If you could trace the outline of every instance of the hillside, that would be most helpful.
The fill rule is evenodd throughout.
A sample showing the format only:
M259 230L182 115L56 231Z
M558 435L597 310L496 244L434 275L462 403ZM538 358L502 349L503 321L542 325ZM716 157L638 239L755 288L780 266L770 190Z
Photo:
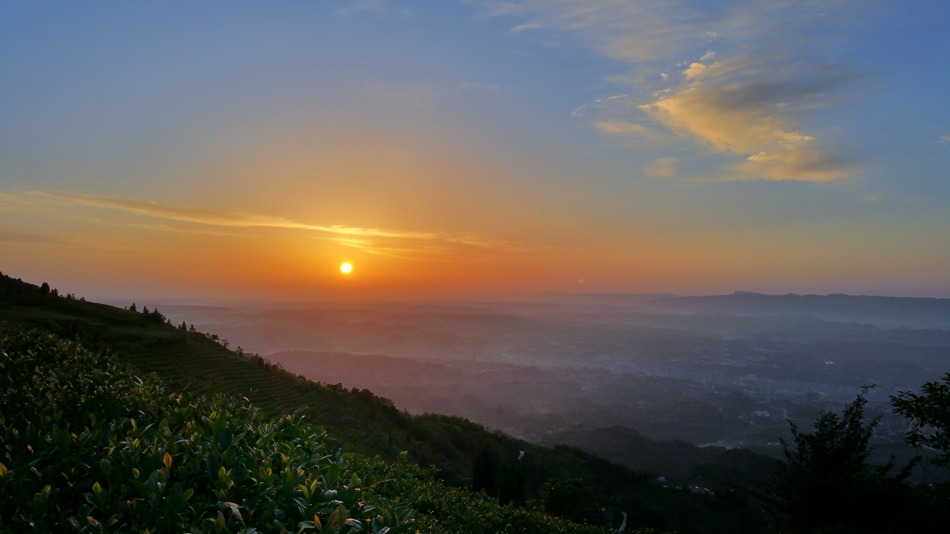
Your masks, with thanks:
M240 398L220 394L200 395L176 392L153 374L144 374L115 359L44 332L0 324L0 474L0 532L104 532L277 533L297 532L398 534L416 532L492 533L506 531L530 533L607 534L606 525L582 525L547 515L540 510L501 506L485 495L450 488L435 480L430 472L401 459L393 463L343 452L331 443L321 428L308 422L301 412L274 418Z
M762 521L742 495L728 492L712 497L659 486L649 476L568 447L545 448L494 433L464 419L435 415L412 416L395 408L391 402L365 390L354 390L312 382L268 364L263 359L229 350L212 335L188 331L165 323L159 312L142 313L51 294L37 286L4 276L0 278L0 321L40 328L68 339L76 339L94 350L107 351L141 371L157 373L172 389L194 392L219 392L241 397L274 416L307 407L307 420L325 427L331 439L363 455L394 461L406 450L409 459L423 467L433 466L442 480L454 486L471 487L475 465L491 471L487 488L503 502L520 503L537 495L540 486L553 478L581 478L597 492L602 504L618 512L614 521L619 524L619 510L630 512L628 527L652 527L686 532L758 532ZM516 460L522 451L526 453L521 461Z

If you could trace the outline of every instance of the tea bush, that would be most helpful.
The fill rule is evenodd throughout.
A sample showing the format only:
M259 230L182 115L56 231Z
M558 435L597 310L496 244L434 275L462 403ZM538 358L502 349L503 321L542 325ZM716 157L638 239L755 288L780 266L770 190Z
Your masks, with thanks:
M338 453L328 452L323 432L305 423L301 412L271 421L246 402L222 396L193 396L167 392L155 377L137 375L114 361L48 334L8 330L0 331L0 528L2 532L313 532L399 532L411 529L412 511L373 492Z

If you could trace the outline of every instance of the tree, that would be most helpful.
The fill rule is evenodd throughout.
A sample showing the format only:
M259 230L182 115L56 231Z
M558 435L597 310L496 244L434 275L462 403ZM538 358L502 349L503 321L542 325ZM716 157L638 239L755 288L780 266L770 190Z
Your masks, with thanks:
M136 304L134 303L132 303L129 309L130 311L135 312L137 311Z
M48 283L44 282L43 282L40 288L41 294L46 295L50 293L50 287Z
M893 476L889 475L894 466L894 459L883 465L868 464L873 447L868 443L881 416L865 422L864 411L867 399L860 395L846 406L839 417L837 413L823 410L815 424L813 433L802 432L791 422L792 443L782 440L784 457L762 499L777 529L793 532L902 532L912 524L909 503L912 488L906 483L915 462L906 466Z
M911 429L906 435L906 442L915 447L927 446L934 449L938 452L932 463L939 466L950 467L950 371L941 380L925 383L921 388L922 394L918 395L910 392L901 392L890 400L895 412L912 420Z

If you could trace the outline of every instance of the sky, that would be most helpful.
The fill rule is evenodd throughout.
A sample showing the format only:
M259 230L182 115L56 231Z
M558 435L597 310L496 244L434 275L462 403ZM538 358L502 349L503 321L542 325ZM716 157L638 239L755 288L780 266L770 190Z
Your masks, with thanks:
M291 2L7 2L0 4L0 272L92 298L247 299L439 299L542 292L721 294L742 291L950 297L950 2L934 1L674 1L594 0L430 1L362 0Z

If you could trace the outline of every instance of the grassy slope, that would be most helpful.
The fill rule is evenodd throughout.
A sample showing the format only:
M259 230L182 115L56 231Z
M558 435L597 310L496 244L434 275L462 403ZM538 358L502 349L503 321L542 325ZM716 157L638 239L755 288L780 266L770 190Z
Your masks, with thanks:
M502 464L522 472L529 495L533 495L541 484L552 477L582 477L604 497L605 502L633 513L629 527L655 527L686 532L757 532L759 519L740 498L714 498L662 488L648 482L645 475L568 447L544 448L491 432L464 419L435 415L413 416L395 409L392 403L365 390L359 391L314 383L229 350L200 333L189 333L162 323L159 318L109 306L42 294L36 286L0 276L0 320L42 328L64 337L81 339L87 346L110 351L141 370L154 372L167 382L187 390L218 391L248 398L256 405L274 414L309 407L308 419L326 427L331 437L352 447L355 452L395 459L404 449L417 464L437 466L443 479L454 485L467 485L475 458L486 450ZM524 460L514 463L520 450L526 451Z

